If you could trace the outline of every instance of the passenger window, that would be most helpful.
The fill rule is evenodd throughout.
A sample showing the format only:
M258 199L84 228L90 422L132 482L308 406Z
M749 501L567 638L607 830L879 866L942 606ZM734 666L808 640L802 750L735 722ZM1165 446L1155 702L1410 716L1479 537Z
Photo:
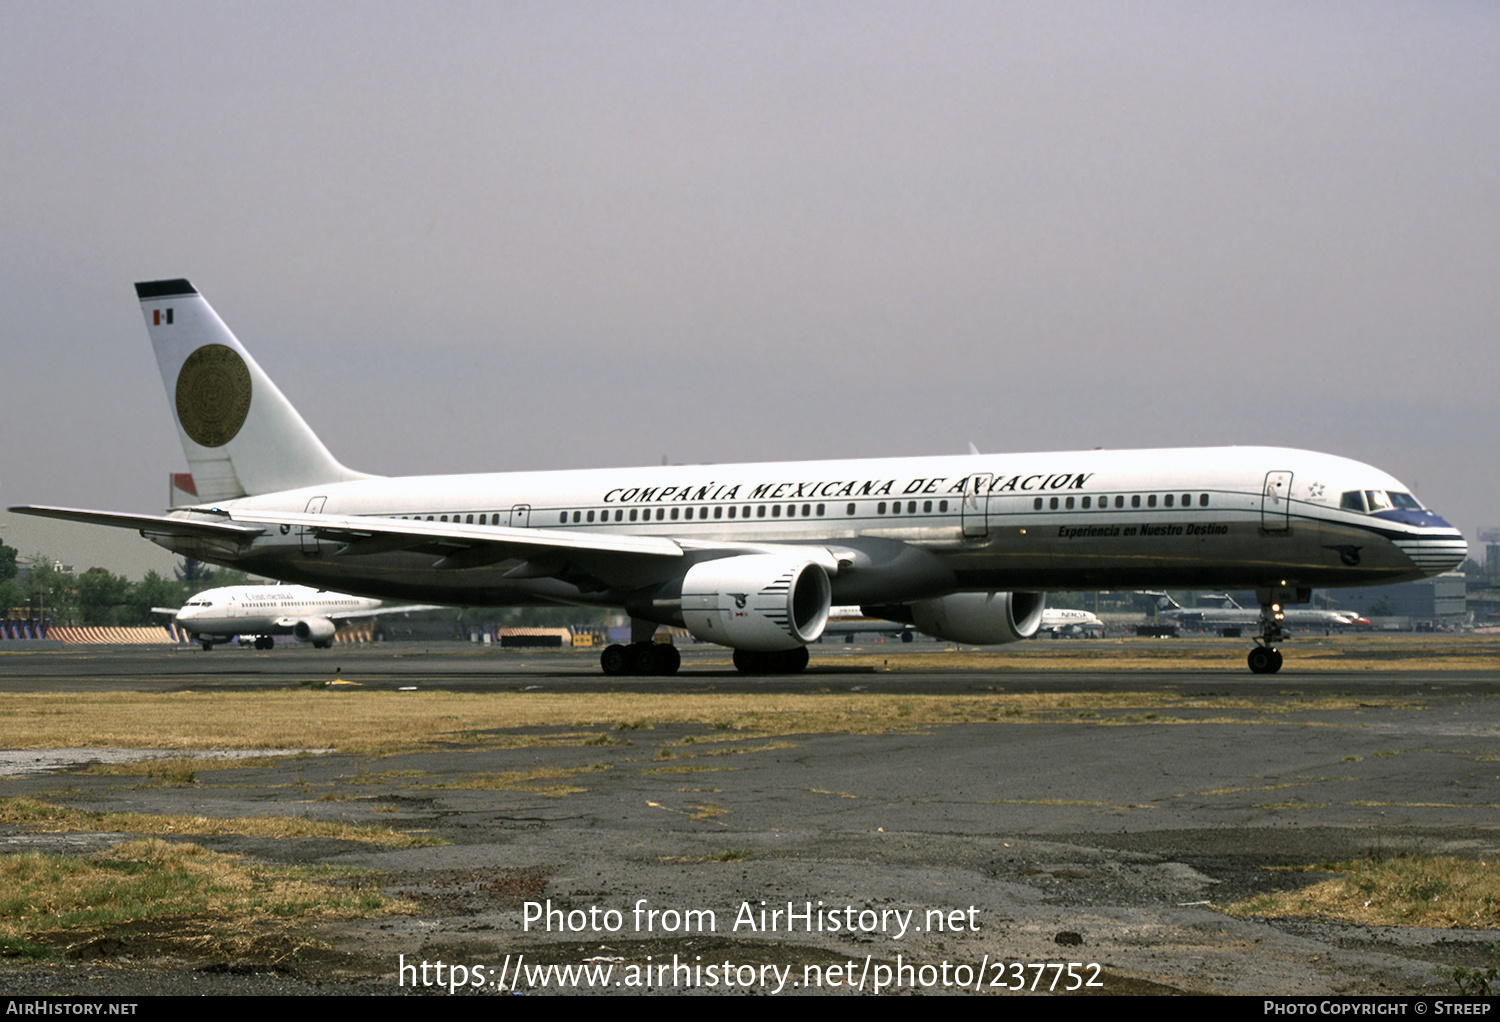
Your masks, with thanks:
M1209 503L1209 495L1205 493L1200 495L1199 502L1199 506L1206 507Z
M1164 505L1167 507L1172 507L1174 503L1174 495L1170 494L1167 494L1164 499Z
M1131 504L1132 508L1139 508L1141 505L1141 499L1140 495L1132 495L1131 500Z
M1065 508L1070 510L1074 508L1075 499L1070 496L1065 499Z
M1147 501L1148 507L1155 507L1157 502L1157 498L1155 494L1150 494L1152 495L1148 495Z
M1043 498L1037 496L1034 500L1033 510L1041 511L1043 507Z

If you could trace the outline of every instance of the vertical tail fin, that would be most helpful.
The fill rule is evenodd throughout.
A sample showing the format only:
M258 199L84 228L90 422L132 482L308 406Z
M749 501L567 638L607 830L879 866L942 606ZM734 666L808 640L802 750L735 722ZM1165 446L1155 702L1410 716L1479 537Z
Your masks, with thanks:
M366 477L340 464L188 280L176 279L135 284L137 293L200 502L204 503Z

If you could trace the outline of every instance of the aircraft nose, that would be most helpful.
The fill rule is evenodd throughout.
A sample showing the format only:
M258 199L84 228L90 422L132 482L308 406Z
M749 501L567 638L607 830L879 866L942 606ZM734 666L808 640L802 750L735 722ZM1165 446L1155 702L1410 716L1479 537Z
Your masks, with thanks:
M1414 565L1426 575L1435 575L1458 568L1468 556L1468 545L1461 533L1438 516L1427 513L1428 517L1422 533L1395 540L1395 544L1410 558Z

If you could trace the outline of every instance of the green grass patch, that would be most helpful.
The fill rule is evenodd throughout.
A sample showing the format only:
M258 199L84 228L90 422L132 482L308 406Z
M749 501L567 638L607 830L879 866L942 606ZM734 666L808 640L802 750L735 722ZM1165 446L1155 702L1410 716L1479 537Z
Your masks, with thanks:
M0 824L44 832L99 831L152 835L238 835L287 839L312 837L354 841L385 847L421 847L447 843L430 835L381 827L309 819L301 817L235 817L231 818L141 813L94 812L54 805L30 798L0 799Z
M96 855L79 857L33 852L0 857L0 945L20 954L41 955L39 935L72 930L102 930L145 921L184 916L205 916L248 923L266 919L340 918L408 912L407 904L381 896L374 888L354 882L352 874L333 870L273 865L209 851L197 845L147 838L128 841Z
M1336 874L1328 879L1299 890L1266 894L1229 906L1228 911L1236 916L1270 916L1309 915L1340 919L1363 925L1394 925L1453 928L1500 928L1500 866L1493 862L1418 854L1374 856L1307 867L1308 871Z

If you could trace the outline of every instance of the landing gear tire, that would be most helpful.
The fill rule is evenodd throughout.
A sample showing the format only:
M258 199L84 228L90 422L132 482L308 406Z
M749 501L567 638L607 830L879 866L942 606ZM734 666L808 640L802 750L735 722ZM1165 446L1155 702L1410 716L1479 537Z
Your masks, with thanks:
M254 648L258 650L269 650L273 649L275 644L274 639L268 636L260 636L255 639Z
M601 668L607 676L669 676L677 673L681 662L680 652L672 645L641 642L627 645L615 644L608 646L601 655Z
M1282 667L1283 657L1279 650L1261 646L1257 646L1250 651L1247 658L1249 669L1255 674L1274 674Z
M625 646L618 644L612 644L605 649L601 655L601 667L605 675L610 676L624 675L627 670L628 662Z
M779 674L795 674L804 671L810 659L809 651L804 645L791 650L766 652L735 650L733 657L734 664L739 673L764 675Z

